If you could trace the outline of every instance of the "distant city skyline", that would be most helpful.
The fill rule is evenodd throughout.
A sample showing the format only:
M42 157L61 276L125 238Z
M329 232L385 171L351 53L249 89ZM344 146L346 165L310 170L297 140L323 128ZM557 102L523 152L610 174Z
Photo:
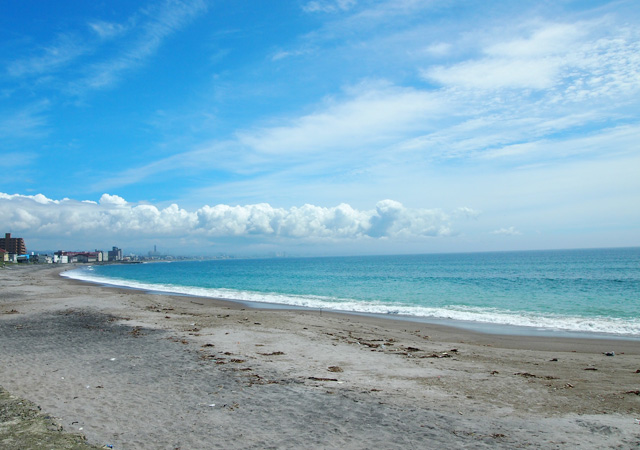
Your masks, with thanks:
M333 0L223 3L205 0L170 0L155 2L38 2L27 0L3 5L0 53L0 231L23 237L31 249L109 248L113 245L143 255L158 245L163 253L180 255L261 254L325 255L458 252L640 246L640 9L635 1L566 2Z

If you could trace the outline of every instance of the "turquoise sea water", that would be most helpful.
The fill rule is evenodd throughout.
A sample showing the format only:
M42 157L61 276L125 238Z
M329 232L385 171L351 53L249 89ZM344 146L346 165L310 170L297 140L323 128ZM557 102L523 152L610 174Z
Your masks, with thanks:
M258 259L239 259L119 265L90 266L66 272L65 276L83 280L149 290L281 305L411 317L441 321L454 321L458 324L524 327L520 330L584 333L597 333L640 338L640 248L612 249L383 256Z

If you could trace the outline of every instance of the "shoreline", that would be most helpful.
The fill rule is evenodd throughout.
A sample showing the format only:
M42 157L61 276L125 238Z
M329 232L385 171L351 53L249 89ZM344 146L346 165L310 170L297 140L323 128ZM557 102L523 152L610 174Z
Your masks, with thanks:
M640 347L636 341L492 335L425 323L314 310L254 309L232 302L166 294L160 295L123 288L103 286L62 277L58 274L69 267L23 267L0 271L3 290L0 299L0 385L13 395L30 400L58 419L65 429L85 434L90 444L118 449L177 448L404 448L415 446L430 448L510 448L526 446L553 448L629 448L640 444L640 428L635 420L640 416Z
M541 338L542 342L562 340L581 340L615 342L626 342L640 344L640 336L634 336L596 332L562 330L530 327L522 325L500 324L431 317L425 317L340 310L315 308L274 303L228 298L222 298L202 296L195 294L181 293L134 287L105 282L65 277L63 273L82 267L60 268L59 275L67 280L115 289L129 290L162 296L173 296L200 299L206 302L218 303L223 302L257 310L267 310L319 312L326 314L334 314L386 321L384 320L449 329L453 332L466 333L481 336L505 337L510 336L517 338L537 339Z

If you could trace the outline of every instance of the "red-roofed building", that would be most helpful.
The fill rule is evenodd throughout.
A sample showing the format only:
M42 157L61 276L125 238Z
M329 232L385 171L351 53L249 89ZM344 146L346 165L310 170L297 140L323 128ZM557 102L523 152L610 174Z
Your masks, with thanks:
M82 263L103 262L103 253L99 251L91 252L75 252L59 251L54 254L59 258L66 257L66 262L71 263Z

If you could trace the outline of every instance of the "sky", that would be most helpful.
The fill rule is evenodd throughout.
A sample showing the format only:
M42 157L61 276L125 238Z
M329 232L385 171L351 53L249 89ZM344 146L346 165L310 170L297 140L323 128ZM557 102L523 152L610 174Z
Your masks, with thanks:
M146 253L156 245L159 252L186 255L321 255L458 252L640 246L640 10L636 1L312 0L267 1L163 0L146 2L61 0L50 2L23 0L1 2L0 15L0 232L24 238L29 251L109 249L116 245L128 253Z

